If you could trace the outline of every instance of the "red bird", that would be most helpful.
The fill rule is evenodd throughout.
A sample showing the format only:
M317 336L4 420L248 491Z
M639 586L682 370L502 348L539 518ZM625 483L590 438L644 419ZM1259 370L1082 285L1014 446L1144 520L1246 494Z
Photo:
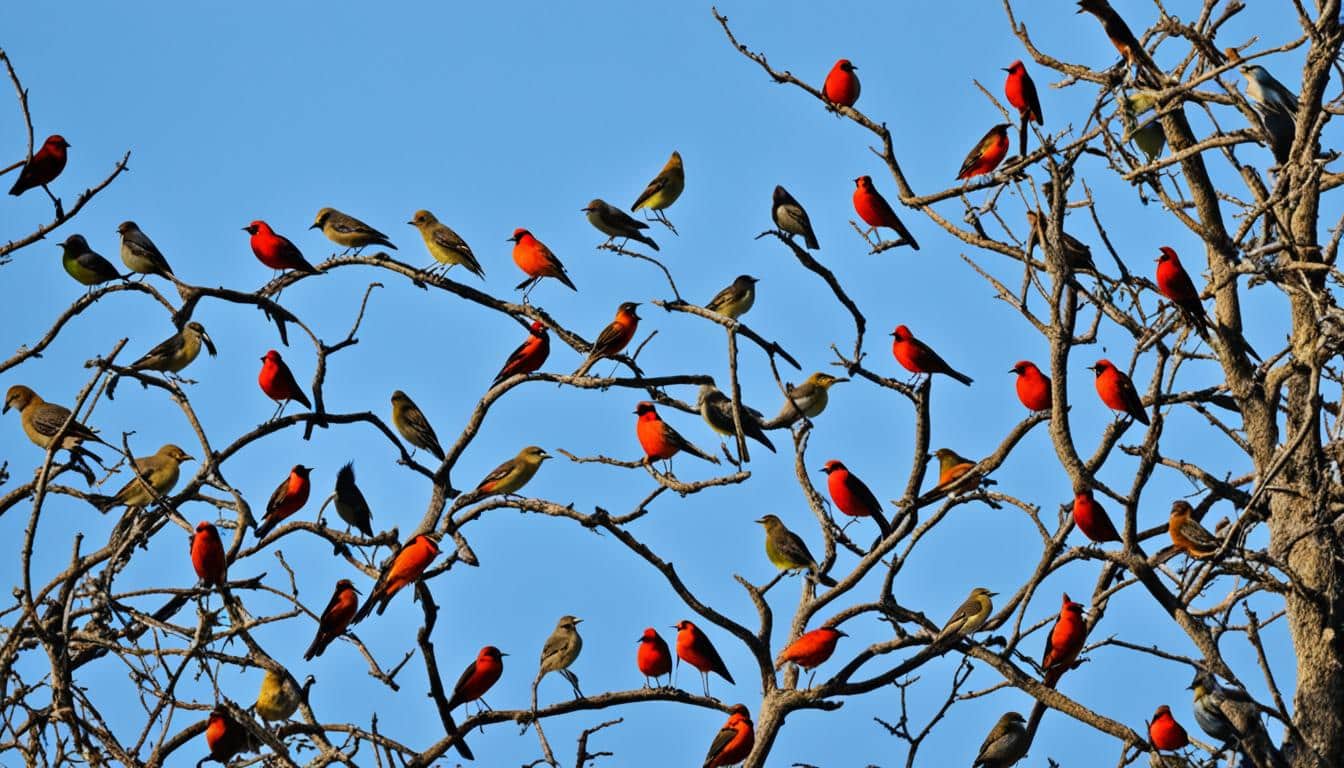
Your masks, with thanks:
M190 544L190 555L197 577L208 586L221 587L227 580L227 560L220 536L215 526L207 521L202 521L197 525Z
M1044 684L1053 688L1060 678L1074 663L1083 646L1087 631L1082 605L1071 601L1066 592L1062 598L1062 607L1057 621L1049 633L1041 666L1044 672Z
M936 352L913 336L906 325L898 325L891 335L894 339L892 350L897 361L910 372L917 374L930 374L940 373L949 376L969 387L974 380L950 367Z
M515 243L512 252L512 257L516 265L530 277L515 287L519 290L526 288L525 296L543 277L551 277L557 279L572 290L578 291L569 277L563 265L550 249L538 240L527 229L517 228L508 240Z
M539 370L549 356L550 348L549 337L546 326L538 319L531 324L529 337L513 351L493 381L492 386L496 385L505 379L518 374L526 375Z
M314 639L304 655L305 662L322 655L330 643L345 632L358 608L358 591L349 579L341 579L336 584L332 597L318 620L318 630Z
M250 234L250 246L257 259L270 268L277 270L294 270L317 275L321 272L306 260L299 249L288 239L274 232L266 222L256 219L242 230Z
M353 623L357 623L368 615L375 603L379 603L377 613L381 616L390 601L401 589L415 582L438 555L440 534L419 534L409 541L391 558L364 604L354 616Z
M957 179L969 179L978 175L992 173L1006 156L1010 145L1008 134L1009 124L998 124L991 128L969 153L960 168Z
M593 344L586 359L573 375L584 375L596 360L604 358L612 358L621 353L635 335L641 318L636 313L638 302L624 302L619 306L614 318L600 333Z
M674 455L683 450L702 459L715 464L719 463L717 457L707 453L687 440L672 427L662 420L651 402L644 401L637 404L635 412L638 417L636 426L637 438L645 453L647 462L671 459Z
M789 662L810 670L827 661L833 654L839 638L848 637L846 633L833 627L822 627L805 633L781 651L775 662L775 669L779 669Z
M875 232L878 227L892 228L904 242L909 244L913 250L919 250L919 246L910 232L896 214L893 208L875 188L869 175L855 178L856 188L853 194L853 204L857 214L869 225L871 232Z
M1209 320L1201 301L1200 295L1191 278L1181 264L1176 252L1170 246L1160 246L1161 255L1157 258L1156 280L1159 292L1176 305L1188 322L1205 341L1209 341Z
M1113 410L1125 413L1144 425L1149 425L1150 421L1144 409L1142 401L1129 377L1114 366L1109 360L1101 359L1091 368L1096 374L1095 383L1096 389L1102 401Z
M653 627L647 627L639 638L636 659L637 667L646 678L645 687L651 687L649 678L653 679L654 686L658 683L658 678L664 675L669 675L672 669L672 659L669 647Z
M1157 708L1148 730L1151 744L1159 751L1173 751L1185 748L1190 744L1186 731L1172 716L1169 706L1162 705Z
M14 184L9 191L10 195L18 196L30 189L41 186L55 200L46 186L59 176L67 162L67 149L71 146L61 135L55 134L48 137L36 153L26 162Z
M832 502L843 514L853 517L874 517L884 538L889 531L889 526L881 510L881 506L875 495L863 481L848 470L842 462L833 459L826 462L821 471L827 475L827 489Z
M489 691L502 675L503 669L502 657L509 655L492 646L486 646L481 648L475 660L467 666L458 680L454 688L448 704L448 710L453 709L460 705L481 699L484 694Z
M827 102L838 106L851 107L855 104L860 94L860 83L855 73L856 67L847 59L840 59L834 65L826 77L822 90L822 95Z
M243 726L236 722L224 707L218 705L209 715L205 731L205 737L210 751L207 757L198 762L198 766L208 760L213 760L226 765L236 754L255 751L259 748L256 740Z
M1016 391L1019 399L1025 407L1032 411L1047 411L1052 409L1052 392L1050 379L1042 373L1038 367L1029 361L1018 361L1009 372L1017 374Z
M1043 124L1043 118L1036 88L1033 81L1027 73L1023 61L1017 60L1003 70L1008 73L1005 84L1005 94L1010 104L1016 108L1024 119L1039 124Z
M1094 498L1092 491L1089 489L1076 493L1072 512L1074 521L1079 530L1094 543L1118 542L1122 540L1114 525L1105 511Z
M722 659L705 634L689 620L683 620L673 627L678 630L676 645L676 653L679 660L684 661L698 669L702 677L705 695L709 697L708 680L710 672L717 673L731 684L735 684Z
M259 386L266 395L278 403L278 408L272 419L278 417L287 403L294 400L311 410L311 403L307 396L299 386L292 373L277 351L271 349L261 359L263 363L258 379Z
M309 497L310 489L309 475L312 469L301 465L295 465L287 477L275 490L268 501L263 521L256 531L257 540L261 540L278 524L296 512L305 505Z
M710 747L702 768L720 768L741 763L749 756L754 746L754 730L747 708L740 704L731 707L729 719L717 734Z

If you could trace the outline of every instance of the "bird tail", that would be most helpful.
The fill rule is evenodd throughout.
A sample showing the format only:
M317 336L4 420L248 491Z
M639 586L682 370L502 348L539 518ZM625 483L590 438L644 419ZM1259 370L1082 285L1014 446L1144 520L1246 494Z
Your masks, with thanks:
M572 290L577 292L576 286L565 272L561 271L557 276L557 279Z
M766 435L760 424L753 420L751 423L742 425L747 437L751 438L765 447L773 453L777 452L776 448Z
M382 594L381 590L374 589L364 603L355 614L350 623L352 625L358 623L368 616L373 609L375 603L381 598Z
M256 540L260 541L266 537L273 529L279 520L272 518L265 518L255 531Z
M452 718L450 712L443 712L443 723L447 736L451 739L453 744L458 752L464 759L471 760L475 759L473 753L467 744L461 732L457 727Z
M968 376L950 368L949 368L946 373L964 385L971 386L973 379Z
M804 239L806 247L811 250L820 250L819 242L814 232L809 231L804 234ZM916 251L918 249L916 245L915 247Z
M319 634L304 653L303 657L305 661L310 661L314 658L322 655L326 647L326 643L323 643L321 635Z
M101 513L106 513L112 509L115 505L115 498L112 496L97 494L91 494L86 499L97 508Z
M653 239L640 233L632 233L630 237L650 247L655 251L660 251L659 247Z
M720 463L718 458L714 455L706 452L688 441L684 441L683 450L704 460L717 465Z
M872 511L871 515L878 527L882 538L885 539L891 531L891 525L880 511L876 509Z
M909 245L911 249L916 251L920 250L920 246L912 234L898 217L893 217L893 229L895 229L905 243Z
M837 587L837 583L835 579L821 572L819 568L814 568L812 574L815 580L820 584L829 588Z
M1027 151L1028 127L1032 112L1028 109L1021 112L1021 117L1019 133L1019 154L1025 158Z

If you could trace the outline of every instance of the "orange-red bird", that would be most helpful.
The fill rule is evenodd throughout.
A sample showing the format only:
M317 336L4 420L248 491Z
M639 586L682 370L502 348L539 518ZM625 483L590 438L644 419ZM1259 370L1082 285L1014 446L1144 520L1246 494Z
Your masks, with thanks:
M1092 491L1089 489L1076 493L1072 512L1075 525L1088 538L1095 543L1120 542L1121 537L1106 512L1094 498Z
M578 291L569 277L563 265L550 249L538 240L525 228L517 228L508 240L514 243L512 257L516 265L530 277L515 287L520 290L526 288L530 291L532 287L544 277L551 277L557 279L572 290Z
M839 106L852 107L856 102L860 94L860 83L855 73L856 67L847 59L839 59L828 74L823 84L822 93L826 101Z
M833 627L822 627L805 633L781 651L775 661L775 669L780 669L787 663L791 662L805 669L813 669L828 660L834 652L839 638L848 637L846 633Z
M197 577L208 586L222 586L227 578L226 570L227 566L226 556L219 533L214 525L206 521L202 521L197 525L190 544L190 555Z
M856 186L853 196L853 204L857 214L869 225L871 232L880 227L892 228L904 242L909 244L913 250L919 250L919 246L913 236L896 214L893 208L875 188L870 176L864 175L855 179Z
M651 677L655 687L660 676L670 675L672 668L672 658L668 645L652 627L647 627L639 638L636 659L637 667L646 678L645 687L652 687L649 680Z
M311 403L307 396L299 386L294 376L277 351L271 349L261 359L263 364L258 378L259 386L266 395L278 403L278 408L272 419L278 417L287 403L294 400L311 410Z
M421 534L412 538L391 558L364 604L355 615L352 623L357 623L367 616L377 602L377 613L381 616L391 599L403 588L415 582L439 553L439 534Z
M618 308L614 320L601 331L590 350L588 357L573 375L582 375L599 359L615 357L625 348L636 333L640 319L636 312L638 306L637 302L624 302Z
M1096 375L1095 382L1096 389L1102 401L1113 410L1125 413L1144 425L1149 425L1150 421L1144 409L1141 399L1130 378L1113 365L1109 360L1101 359L1092 368Z
M265 515L263 521L256 531L257 540L261 540L278 524L296 512L306 504L310 491L309 475L312 469L301 465L295 465L287 477L275 490L268 501Z
M243 726L236 722L224 707L218 705L209 715L205 732L205 737L210 751L207 757L198 762L198 766L208 760L213 760L226 765L236 754L255 751L259 748L255 739Z
M717 734L710 747L702 768L720 768L741 763L749 756L754 746L754 729L747 708L740 704L731 707L729 719Z
M314 639L304 655L306 661L323 654L330 643L345 632L358 608L358 591L349 579L341 579L336 584L332 597L318 620L318 630Z
M1191 278L1181 264L1177 254L1170 246L1160 246L1161 255L1157 258L1156 280L1159 292L1176 305L1188 322L1205 341L1209 341L1209 320L1201 301L1200 295Z
M911 373L932 375L938 373L949 376L968 386L973 382L971 378L955 370L927 345L914 337L906 325L898 325L891 335L894 339L892 350L897 361Z
M546 326L538 319L531 324L529 337L513 351L492 383L492 387L508 377L520 374L529 374L539 370L549 356L550 348L549 337Z
M1185 748L1189 745L1188 736L1185 730L1172 716L1169 706L1162 705L1157 708L1148 730L1151 744L1159 751L1173 751Z
M1045 686L1053 687L1064 673L1073 665L1084 644L1087 632L1082 604L1071 601L1066 592L1062 598L1062 606L1058 619L1048 635L1042 662Z
M1018 60L1003 70L1008 73L1005 84L1005 95L1012 106L1016 108L1024 119L1039 124L1043 124L1043 117L1036 88L1022 61Z
M702 677L705 695L709 697L708 680L710 672L717 673L731 684L735 684L722 659L705 634L689 620L683 620L673 627L678 630L676 645L676 654L679 660L684 661L698 669Z
M979 141L966 157L960 168L957 179L969 179L978 175L992 173L1007 155L1010 143L1008 136L1009 124L997 124Z
M14 184L9 191L10 195L19 196L28 190L39 186L44 188L62 172L67 162L67 150L70 146L60 134L48 136L36 153L26 162ZM48 196L52 194L47 190Z
M502 677L503 667L502 657L507 655L494 646L486 646L481 648L475 660L467 666L458 680L454 688L448 704L450 710L460 705L480 699Z
M1137 66L1141 71L1147 69L1152 75L1160 77L1161 71L1135 36L1123 19L1110 5L1107 0L1079 0L1077 13L1089 12L1100 21L1106 34L1128 66Z
M884 538L889 532L889 525L881 511L881 505L873 492L863 481L847 469L841 461L832 459L827 461L820 471L827 475L827 489L832 502L843 514L853 517L873 517Z
M1036 365L1028 361L1018 361L1009 371L1017 375L1016 384L1016 392L1023 405L1032 411L1043 411L1050 410L1052 406L1052 392L1050 379L1042 373Z
M638 440L645 453L648 462L670 459L682 450L714 464L720 463L717 458L694 445L661 419L652 403L647 401L639 402L634 412L638 417L636 428Z
M261 220L254 220L242 230L250 234L250 246L257 259L270 268L278 270L295 270L317 275L320 271L305 259L300 250L288 239L274 232L268 224Z

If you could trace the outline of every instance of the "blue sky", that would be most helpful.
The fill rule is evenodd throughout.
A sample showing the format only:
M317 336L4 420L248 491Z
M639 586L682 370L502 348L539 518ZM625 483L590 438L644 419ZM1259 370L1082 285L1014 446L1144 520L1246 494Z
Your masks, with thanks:
M681 233L653 232L685 298L702 303L741 272L762 278L749 325L784 344L809 370L830 368L830 343L852 344L850 317L778 242L752 239L769 225L770 189L782 183L809 209L828 265L868 315L867 366L902 379L884 335L902 322L977 383L934 383L933 443L980 457L1023 417L1007 370L1019 358L1043 362L1047 344L960 259L965 247L911 210L901 214L924 248L871 255L850 227L852 178L869 173L890 198L894 192L861 127L835 118L799 90L778 86L729 47L706 5L408 4L376 10L350 2L309 7L248 3L145 11L95 4L56 14L32 3L5 6L6 47L28 86L37 136L60 132L72 143L70 166L53 188L68 204L130 148L130 171L54 237L21 252L4 269L8 348L33 341L82 289L61 272L55 242L74 231L115 261L117 222L135 218L187 282L253 290L271 276L250 254L242 225L263 218L317 261L332 249L309 225L317 208L334 205L387 232L411 264L429 262L409 216L428 207L473 245L493 294L509 298L519 277L504 238L527 226L565 262L580 292L543 284L532 300L591 339L623 301L671 297L656 269L593 248L601 239L578 210L595 195L627 205L675 148L686 158L687 192L670 212ZM1025 55L996 4L723 4L740 39L816 86L840 56L860 65L862 111L890 126L906 174L920 194L945 188L967 151L1000 116L972 81L1000 96L1004 66ZM584 617L585 652L574 667L589 692L642 685L632 659L639 631L690 616L660 578L613 541L563 521L497 510L467 531L483 567L454 570L432 584L442 611L435 639L448 683L484 643L511 653L492 705L523 706L541 645L561 613ZM406 389L450 441L521 334L508 318L380 272L346 267L288 290L282 300L330 343L345 337L367 283L378 281L356 346L331 358L326 396L330 410L387 412L391 390ZM754 518L775 512L818 548L821 540L786 455L754 450L751 481L678 500L665 495L633 531L671 560L697 593L748 626L756 616L734 573L760 584L772 575ZM529 383L498 402L453 475L465 487L526 444L635 459L633 391L576 391ZM1008 592L1034 568L1040 542L1022 514L975 505L958 508L895 582L902 603L942 620L975 584ZM319 431L310 443L288 429L228 462L225 474L258 509L292 463L313 465L315 490L328 493L338 467L353 457L377 527L415 527L429 490L370 428ZM190 396L217 444L251 429L273 409L254 384L261 353L279 347L302 382L312 375L313 351L298 339L286 350L257 311L205 302L196 314L220 346L220 357L196 362ZM389 696L343 641L311 665L300 660L314 624L299 618L256 634L297 675L316 674L314 705L322 721L366 720L376 710L387 733L424 745L441 734L416 660L403 673L404 691ZM840 386L810 439L808 467L840 457L885 499L900 495L910 464L912 414L905 401L861 382ZM43 357L3 377L68 403L88 376L81 364L127 336L133 357L173 332L168 317L139 294L114 294L74 322ZM887 765L903 761L903 746L871 721L899 715L892 688L849 702L835 714L796 713L780 737L770 764ZM549 738L567 756L579 731L617 713L626 723L595 738L620 763L683 764L700 758L723 716L658 703L550 722ZM1064 692L1136 729L1164 702L1191 728L1185 669L1106 647L1061 684ZM1131 271L1150 276L1157 245L1171 245L1202 272L1201 242L1090 157L1079 164L1112 240ZM726 372L721 329L645 305L641 333L659 331L639 360L649 373ZM645 473L554 460L527 490L581 508L631 509L652 487ZM126 385L90 419L107 436L133 429L137 453L193 438L177 410L161 394ZM1101 68L1116 59L1095 21L1061 4L1022 4L1035 43L1060 58ZM1040 426L996 475L1000 489L1040 505L1047 522L1073 494ZM1000 712L1031 707L1026 695L1006 689L956 707L923 745L926 761L966 763ZM1085 456L1112 417L1095 399L1088 364L1103 355L1127 364L1133 341L1103 322L1099 349L1078 349L1070 382L1073 432ZM1194 649L1147 596L1131 590L1113 602L1097 633L1190 654ZM1247 465L1196 413L1172 413L1162 450L1238 475ZM303 601L320 611L336 578L356 576L320 542L294 535L275 545L296 568ZM1029 764L1112 756L1120 745L1058 714L1047 715ZM166 530L123 576L118 588L191 584L184 534ZM97 537L108 525L85 506L52 500L39 540L39 571L63 568L73 529ZM404 596L358 631L389 666L411 647L420 612ZM1032 65L1049 130L1083 126L1096 93L1090 85L1063 91ZM1258 7L1229 22L1220 41L1276 46L1295 37L1290 14ZM471 740L484 765L535 759L536 738L499 725ZM1025 614L1033 622L1055 613L1060 591L1090 595L1098 566L1082 562L1049 579ZM739 684L712 683L715 694L755 707L760 695L746 650L710 629ZM745 400L772 414L780 402L763 356L748 347L741 362ZM917 723L940 704L955 665L949 658L923 670L910 700ZM0 203L0 238L27 232L51 212L41 194ZM1164 521L1171 498L1197 490L1160 470L1139 504L1141 526ZM1256 347L1274 349L1280 301L1260 288L1245 299ZM10 421L0 432L0 452L20 479L41 456ZM126 673L110 659L88 672L93 691L124 692ZM280 565L266 552L232 568L286 587ZM220 681L227 696L250 703L260 674L227 671ZM1249 685L1262 686L1245 646L1230 636L1223 649ZM1301 51L1272 58L1267 68L1296 89ZM1270 628L1281 684L1293 670L1282 626ZM796 579L770 593L779 625L796 600ZM698 417L666 414L691 440L714 444ZM1134 461L1117 453L1101 476L1127 488ZM13 110L0 134L10 156L22 153L21 124ZM1188 389L1218 380L1217 371L1192 363L1177 382ZM1013 285L1021 272L994 254L969 254ZM1076 214L1067 228L1102 253L1092 222ZM1020 238L1023 202L1008 193L1000 208ZM557 343L547 370L572 371L579 357ZM1138 29L1155 13L1147 3L1118 4ZM883 637L884 626L870 621L842 651ZM27 520L18 510L0 519L0 532L14 538ZM563 680L545 680L543 702L569 695ZM1269 151L1247 146L1237 156L1264 169ZM708 466L680 459L683 478L709 477ZM978 666L970 687L989 688L998 676ZM1215 108L1222 126L1244 125L1238 112ZM181 510L190 519L214 519L200 504ZM248 596L254 614L279 606ZM1147 382L1153 361L1143 358L1136 379ZM955 199L937 210L959 220ZM18 579L8 559L0 579Z

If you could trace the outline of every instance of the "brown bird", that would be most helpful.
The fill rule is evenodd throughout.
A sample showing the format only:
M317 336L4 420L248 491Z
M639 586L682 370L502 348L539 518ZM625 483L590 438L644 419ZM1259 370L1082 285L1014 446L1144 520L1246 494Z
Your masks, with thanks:
M99 462L97 455L81 447L84 441L96 442L112 447L98 436L93 430L72 418L70 410L62 406L45 401L31 389L22 385L15 385L8 388L0 414L7 413L12 407L20 412L21 426L32 443L46 450L63 425L70 421L58 448L70 451L73 457L88 456Z
M1160 82L1162 72L1119 14L1112 8L1107 0L1078 0L1079 13L1090 13L1099 20L1105 33L1129 67L1137 67L1141 72L1146 71Z
M1194 511L1190 504L1182 499L1173 502L1169 518L1168 530L1174 546L1189 556L1196 559L1209 559L1220 549L1222 542L1217 536L1207 530L1193 516Z

